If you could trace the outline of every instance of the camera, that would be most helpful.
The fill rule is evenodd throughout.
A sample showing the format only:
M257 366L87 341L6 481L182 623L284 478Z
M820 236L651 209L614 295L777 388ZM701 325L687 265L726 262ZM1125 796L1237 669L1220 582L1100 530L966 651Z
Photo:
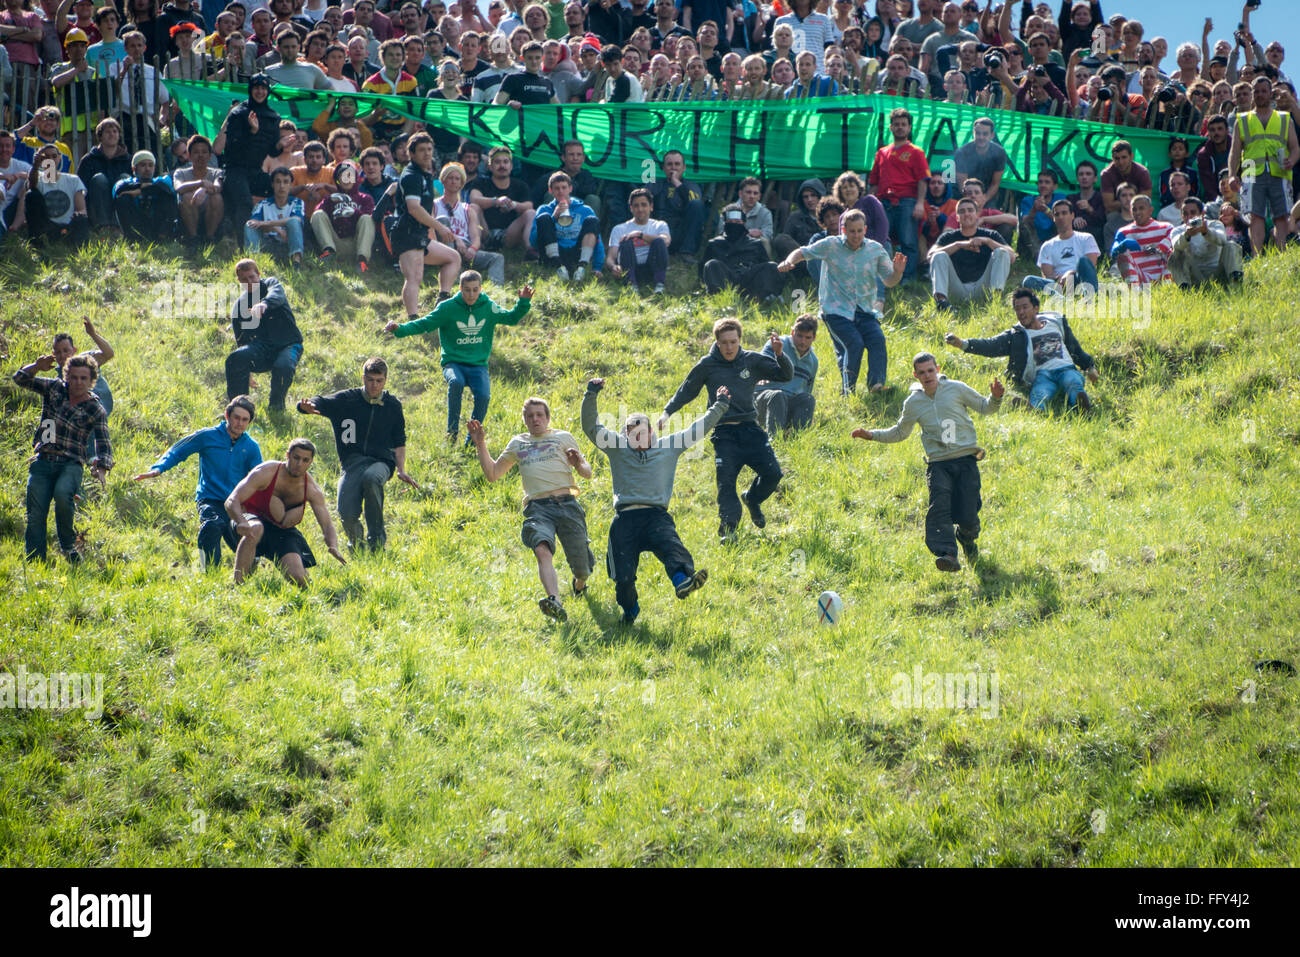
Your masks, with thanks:
M1187 226L1191 229L1199 229L1203 225L1204 221L1202 217L1196 217L1188 222Z
M990 70L994 70L1003 66L1004 62L1003 57L995 53L985 53L983 60L985 66Z
M1102 87L1096 94L1097 101L1106 102L1112 99L1113 93L1111 89L1107 87Z
M1245 4L1245 8L1252 10L1258 9L1261 5L1261 0L1248 0Z
M1157 98L1160 102L1167 103L1172 102L1177 96L1178 90L1171 85L1165 85L1157 92Z
M1032 73L1035 77L1042 78L1046 78L1048 74L1045 68L1041 65L1035 65L1032 69Z

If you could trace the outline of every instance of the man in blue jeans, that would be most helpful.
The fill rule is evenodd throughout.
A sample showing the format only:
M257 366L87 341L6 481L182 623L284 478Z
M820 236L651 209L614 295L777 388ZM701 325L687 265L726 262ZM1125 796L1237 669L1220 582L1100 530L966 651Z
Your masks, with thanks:
M891 288L901 282L907 259L902 253L895 254L892 261L879 243L866 238L866 215L860 210L852 209L842 215L841 235L825 237L807 246L796 249L777 266L781 272L790 272L799 262L810 260L824 263L819 276L819 300L823 319L830 333L842 374L842 394L851 394L856 388L863 352L868 356L868 386L873 393L885 389L887 357L885 338L879 323L879 316L872 308L878 281Z
M53 502L59 544L70 565L80 562L74 525L74 500L81 487L84 467L90 463L92 475L102 484L113 465L112 448L106 425L107 416L91 388L99 372L94 357L76 354L65 363L63 379L38 377L36 373L56 368L56 358L51 353L19 369L12 378L20 386L40 394L43 400L42 418L35 431L34 455L30 461L26 497L25 555L28 561L47 559L47 516ZM88 443L93 437L97 456L87 461Z
M994 338L964 340L950 332L944 337L947 344L976 355L1008 357L1007 376L1019 387L1029 391L1029 401L1033 408L1043 410L1059 391L1065 393L1068 405L1086 413L1092 407L1084 385L1084 377L1094 384L1100 380L1093 358L1082 350L1065 317L1058 313L1039 313L1039 299L1031 289L1022 287L1013 292L1013 303L1019 323Z
M1023 281L1024 286L1037 292L1052 288L1060 290L1064 295L1071 296L1075 288L1089 286L1094 294L1098 287L1097 264L1100 254L1096 241L1091 233L1074 230L1075 211L1069 200L1058 200L1051 206L1056 235L1043 243L1039 250L1037 262L1043 276L1027 276Z
M873 192L885 209L891 235L897 239L899 248L906 257L906 267L903 278L910 280L916 274L919 258L918 236L920 223L926 217L921 201L931 174L925 152L911 142L913 119L907 109L900 107L891 110L889 120L893 142L877 150L870 173L869 182Z
M252 372L271 372L269 406L272 412L283 412L287 393L303 350L302 338L282 284L273 277L262 278L256 261L244 259L235 264L236 275L244 290L232 310L231 327L235 335L236 348L226 359L227 400L249 393L249 379Z

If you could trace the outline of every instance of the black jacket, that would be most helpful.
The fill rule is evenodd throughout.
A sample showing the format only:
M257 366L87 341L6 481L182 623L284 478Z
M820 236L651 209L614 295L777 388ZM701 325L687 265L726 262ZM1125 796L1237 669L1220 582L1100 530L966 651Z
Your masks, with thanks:
M367 457L383 461L394 471L396 467L395 449L406 445L405 421L401 401L384 390L380 404L370 403L363 388L351 388L326 396L316 396L312 401L319 412L331 421L340 462L346 469L354 458Z
M278 150L280 116L265 102L255 105L251 99L238 104L232 108L225 123L226 141L221 158L223 167L260 171L263 161ZM257 112L259 128L255 134L251 131L248 117L251 112Z
M673 194L669 196L669 185L667 179L659 179L649 187L653 202L653 216L669 223L670 227L675 223L680 223L685 215L688 204L695 200L702 200L703 196L700 186L684 179L681 185L673 189Z
M741 270L763 264L771 261L768 252L760 240L744 235L734 242L723 236L714 237L707 243L703 254L700 258L698 270L701 281L703 281L704 265L710 260L719 260L734 269Z
M1008 360L1006 375L1018 388L1027 389L1030 385L1023 380L1028 356L1028 338L1025 328L1018 323L996 337L966 340L964 352L987 357L1007 356ZM1064 316L1058 313L1043 313L1059 322L1064 332L1064 344L1069 355L1079 369L1085 372L1095 365L1093 358L1082 349Z
M232 309L231 324L237 346L242 346L255 342L264 342L279 348L294 344L301 344L303 340L282 284L276 278L266 277L261 280L257 297L251 299L247 291L243 292ZM252 306L263 301L268 305L259 322L252 320L250 313Z
M131 164L132 155L129 150L113 158L106 157L101 147L95 146L83 156L77 166L77 174L89 189L91 181L95 175L102 173L108 181L110 188L121 178L131 176L133 172Z
M747 422L758 422L753 400L754 386L760 381L788 382L793 379L794 368L790 358L784 353L777 359L759 352L748 351L742 348L736 357L729 362L723 358L716 342L708 353L695 364L680 387L664 409L664 415L671 415L694 399L704 387L708 387L708 401L710 408L717 399L717 389L724 385L730 392L729 408L720 421L719 426Z

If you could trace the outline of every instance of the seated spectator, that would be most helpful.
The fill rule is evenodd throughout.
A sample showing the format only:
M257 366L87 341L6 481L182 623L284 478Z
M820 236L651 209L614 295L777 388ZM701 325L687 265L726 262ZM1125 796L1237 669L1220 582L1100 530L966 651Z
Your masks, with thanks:
M684 179L685 159L682 151L668 150L662 158L662 176L648 186L654 203L653 215L665 222L671 233L670 253L679 253L683 261L689 264L696 264L706 215L706 206L699 186Z
M176 170L171 179L179 207L179 216L186 242L200 239L200 227L209 243L214 240L224 217L224 200L222 194L223 172L211 166L212 143L204 136L197 134L189 138L187 148L190 164Z
M654 203L650 191L639 187L630 193L629 202L632 218L614 227L610 234L607 272L614 276L626 275L634 291L638 291L641 283L653 283L653 294L663 294L666 281L671 234L666 222L649 218Z
M1109 214L1104 229L1104 234L1102 248L1106 249L1109 258L1109 251L1114 244L1115 236L1120 228L1134 221L1131 206L1132 199L1137 195L1137 189L1133 184L1122 183L1118 191L1120 203L1119 209Z
M839 236L841 228L841 218L846 211L844 205L832 195L823 198L818 205L817 216L820 227L819 231L813 234L806 245L810 245L828 236ZM803 262L813 283L820 284L821 260L811 259ZM883 296L878 295L877 302L872 305L879 312L883 310Z
M171 179L169 175L155 176L157 162L151 152L140 150L132 158L133 175L115 183L113 206L125 240L146 244L161 242L174 237L178 221L177 202Z
M1166 206L1175 201L1170 186L1170 177L1176 172L1181 172L1187 177L1190 186L1189 195L1200 195L1199 176L1195 164L1189 160L1189 148L1186 140L1180 138L1170 139L1168 146L1169 167L1161 172L1159 180L1160 202Z
M60 172L66 173L74 171L73 160L70 148L59 139L62 115L59 109L53 106L44 106L37 109L29 122L13 131L18 143L15 149L15 156L20 160L34 164L37 151L48 146L56 149L59 154Z
M1015 213L1008 212L989 205L982 181L973 177L967 177L962 186L963 197L972 199L979 209L979 225L997 231L1005 243L1010 245L1014 240L1019 220Z
M1150 196L1152 192L1152 180L1147 168L1134 161L1133 147L1127 140L1118 140L1111 147L1112 162L1106 166L1101 175L1101 189L1107 212L1114 212L1119 209L1118 188L1121 183L1131 183L1137 192Z
M1189 177L1183 171L1177 171L1169 178L1169 186L1171 193L1171 200L1169 204L1161 209L1157 218L1174 226L1183 224L1182 208L1186 200L1191 194L1191 186Z
M771 211L759 201L762 190L761 181L755 177L747 177L739 183L739 201L734 206L741 210L748 234L752 238L759 240L770 257L771 254L771 241L773 234L773 223ZM724 233L724 224L721 216L718 217L717 230L719 234Z
M325 142L328 159L327 169L332 176L335 167L342 163L356 160L360 150L357 134L354 130L347 128L340 128L331 132Z
M974 300L978 294L992 295L1002 292L1008 278L1015 253L1001 238L997 232L979 226L979 208L973 200L964 197L957 205L957 227L943 233L929 252L930 274L935 305L941 310L954 308L954 304Z
M957 197L953 192L952 185L940 175L932 175L927 184L922 205L925 216L920 225L919 240L921 254L925 255L928 245L936 241L939 235L955 225Z
M304 204L305 216L309 219L322 199L335 189L332 170L326 168L327 151L325 146L318 141L311 141L303 149L303 165L291 168L293 183L292 194Z
M1224 228L1225 235L1228 240L1241 246L1243 257L1249 256L1251 252L1249 232L1248 227L1235 204L1227 200L1221 200L1217 202L1219 215L1218 220Z
M96 143L78 163L79 176L87 188L87 203L90 226L94 229L116 228L116 224L112 208L112 186L120 179L131 175L131 157L122 143L122 128L115 118L107 117L99 122L95 129Z
M542 264L555 270L560 281L583 281L589 267L593 274L599 274L603 266L605 254L599 231L599 220L586 204L571 196L572 182L567 173L559 171L551 174L548 186L554 199L538 209L529 238L529 245L538 251Z
M1097 242L1099 248L1102 246L1106 219L1106 210L1101 193L1096 187L1098 176L1098 169L1091 160L1083 160L1076 167L1076 180L1079 186L1079 191L1067 197L1075 211L1074 229L1089 232Z
M1127 283L1145 285L1159 283L1171 277L1168 264L1172 248L1171 239L1172 226L1153 217L1153 205L1149 195L1137 194L1132 201L1133 222L1122 227L1117 231L1110 255L1118 264Z
M1043 169L1037 176L1037 195L1023 197L1020 206L1020 226L1022 247L1036 260L1040 244L1055 234L1053 221L1052 206L1056 200L1065 198L1064 194L1058 191L1058 178L1051 169Z
M358 271L364 274L368 270L375 237L375 224L372 216L375 207L373 198L359 187L360 171L355 163L348 161L336 165L333 174L335 190L324 197L309 221L314 236L322 251L318 257L322 262L340 254L346 259L356 259Z
M723 225L722 235L710 240L706 245L699 268L699 277L708 292L714 294L729 286L735 286L744 294L764 302L776 299L784 285L784 280L760 239L753 237L746 225L745 213L739 204L731 204L724 208L722 215Z
M31 164L14 158L15 138L9 130L0 129L0 237L8 230L22 230L26 224L24 212L25 203L24 198L28 185Z
M570 177L573 185L573 194L600 216L603 209L601 195L601 182L588 170L583 167L586 161L585 151L580 141L570 140L562 144L561 151L562 163L560 169ZM535 208L553 200L549 192L549 172L534 182L531 195L532 202Z
M304 248L304 235L305 213L302 200L291 195L293 172L281 166L271 174L272 194L259 202L244 225L245 248L252 252L259 251L263 242L272 242L276 248L283 246L295 266L301 264ZM247 391L246 387L236 391L230 397Z
M463 168L458 162L448 162L440 171L440 181L443 186L443 194L434 201L435 234L442 243L455 249L461 258L464 269L479 272L499 287L505 285L505 256L500 253L483 250L477 211L463 195L467 177Z
M40 246L48 242L68 242L74 249L83 245L89 240L89 223L86 211L86 189L78 176L59 171L63 154L53 145L41 147L36 153L32 169L28 174L28 187L21 202L25 204L20 215L24 216L29 238L36 245Z
M787 218L780 234L775 237L772 244L774 256L782 260L795 249L808 244L814 234L820 230L821 226L817 218L818 204L826 194L826 189L820 179L810 178L801 184L797 193L795 206Z
M782 337L783 352L791 361L794 367L793 378L786 382L760 381L755 384L754 403L759 422L770 436L775 436L778 430L797 430L811 426L815 408L815 398L813 391L818 369L818 360L813 346L818 327L818 317L814 314L805 314L797 317L790 334ZM776 359L770 341L762 350L769 358Z
M251 372L271 372L269 407L272 412L284 412L286 398L303 351L303 340L282 283L273 277L262 278L256 262L245 258L236 264L235 272L242 291L231 312L230 320L236 347L228 356L225 363L228 401L249 393ZM288 197L288 170L277 170L273 178L285 199L300 206L300 202Z
M1202 200L1193 196L1186 199L1182 206L1182 222L1171 231L1172 251L1169 258L1169 269L1173 279L1184 289L1214 281L1229 283L1242 281L1242 247L1228 238L1222 223L1205 217Z
M510 148L498 145L490 150L488 156L488 175L482 175L470 184L469 199L481 212L488 232L483 238L483 249L498 250L510 247L527 246L533 230L535 211L527 184L522 180L512 176L514 158Z
M284 166L291 169L304 164L302 150L305 143L303 136L291 120L281 120L278 125L278 135L276 151L266 156L262 165L263 172L268 176L274 169Z
M1077 286L1089 286L1095 292L1098 287L1097 267L1100 251L1091 233L1074 231L1075 213L1073 204L1067 198L1053 202L1052 211L1057 234L1042 244L1036 261L1042 273L1040 277L1028 276L1022 281L1025 287L1038 292L1055 287L1070 295Z
M395 191L397 179L386 174L384 157L380 148L372 147L361 151L360 162L363 176L359 183L359 188L370 196L375 206L374 218L381 222L382 216L392 211L392 196L387 194ZM388 195L388 208L381 210L380 205Z

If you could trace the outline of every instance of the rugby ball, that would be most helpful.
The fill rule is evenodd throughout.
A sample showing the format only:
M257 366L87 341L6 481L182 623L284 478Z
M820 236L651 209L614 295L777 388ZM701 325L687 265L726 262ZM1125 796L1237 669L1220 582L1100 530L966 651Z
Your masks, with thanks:
M818 598L818 620L820 625L837 625L842 617L844 604L842 599L835 591L823 591Z

